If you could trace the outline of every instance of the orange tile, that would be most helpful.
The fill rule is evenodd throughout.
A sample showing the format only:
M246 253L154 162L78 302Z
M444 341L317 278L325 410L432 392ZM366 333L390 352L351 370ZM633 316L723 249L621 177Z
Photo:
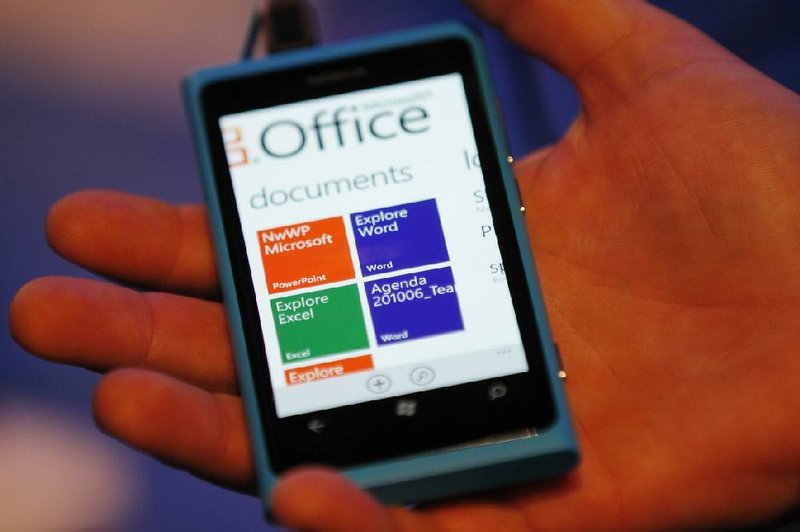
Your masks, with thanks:
M257 232L269 293L272 294L332 283L354 278L354 269L344 223L342 217L335 217L304 223L274 228Z
M369 370L374 368L372 357L370 354L346 359L333 362L322 363L308 366L293 368L285 371L285 377L287 384L292 385L305 383L344 375L356 372Z

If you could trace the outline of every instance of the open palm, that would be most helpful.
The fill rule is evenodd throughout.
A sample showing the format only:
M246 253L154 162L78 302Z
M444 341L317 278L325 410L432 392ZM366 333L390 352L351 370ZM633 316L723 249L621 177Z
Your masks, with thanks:
M574 80L585 104L581 114L563 140L520 161L516 168L527 209L531 235L551 320L569 375L568 391L584 456L581 467L564 479L412 511L384 508L333 472L312 468L288 475L274 492L275 514L291 526L318 530L391 529L436 530L558 528L625 529L722 525L765 520L800 503L800 395L800 260L800 98L756 72L691 27L646 4L633 0L584 1L474 1L476 9ZM54 248L69 259L110 277L168 292L143 292L95 281L59 278L39 279L21 289L11 308L12 333L27 349L49 359L102 369L125 367L102 378L94 403L98 422L112 434L167 461L240 490L252 487L252 467L221 304L213 301L217 287L204 211L196 206L174 207L154 200L107 192L84 192L59 201L48 218L48 234Z

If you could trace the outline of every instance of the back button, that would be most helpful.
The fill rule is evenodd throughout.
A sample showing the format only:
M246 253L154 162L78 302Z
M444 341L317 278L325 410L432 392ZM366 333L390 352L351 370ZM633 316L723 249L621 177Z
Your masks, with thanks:
M317 418L313 418L308 421L307 428L316 434L320 434L326 426L325 422Z

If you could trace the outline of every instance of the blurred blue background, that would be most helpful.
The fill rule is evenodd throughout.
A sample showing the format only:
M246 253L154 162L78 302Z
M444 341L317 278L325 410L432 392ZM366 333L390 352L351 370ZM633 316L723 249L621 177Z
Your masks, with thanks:
M249 0L136 1L75 0L70 2L1 0L0 31L0 250L0 318L7 323L9 302L19 286L40 275L89 275L57 257L46 245L43 224L48 207L60 197L78 189L100 187L146 194L177 202L201 201L201 193L178 91L181 74L198 66L235 61L253 3ZM101 435L93 426L90 409L92 391L98 377L89 371L49 364L24 354L5 331L0 337L0 526L13 512L18 525L36 529L193 530L254 529L264 526L256 499L223 490L161 464ZM447 19L463 19L478 28L486 41L515 156L559 138L578 111L579 103L572 85L546 66L518 51L495 31L480 22L457 1L314 0L323 43ZM655 3L697 25L754 66L796 91L800 88L800 3L796 0L662 0Z

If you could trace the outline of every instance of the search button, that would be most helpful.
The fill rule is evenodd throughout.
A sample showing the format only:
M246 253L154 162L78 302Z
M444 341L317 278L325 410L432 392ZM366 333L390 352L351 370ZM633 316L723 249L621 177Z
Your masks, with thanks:
M495 382L489 385L488 392L488 397L490 401L493 401L504 397L507 392L507 388L505 384L501 382Z
M434 370L428 367L422 366L416 368L411 372L410 377L411 382L419 386L425 386L429 384L434 380L435 376Z

